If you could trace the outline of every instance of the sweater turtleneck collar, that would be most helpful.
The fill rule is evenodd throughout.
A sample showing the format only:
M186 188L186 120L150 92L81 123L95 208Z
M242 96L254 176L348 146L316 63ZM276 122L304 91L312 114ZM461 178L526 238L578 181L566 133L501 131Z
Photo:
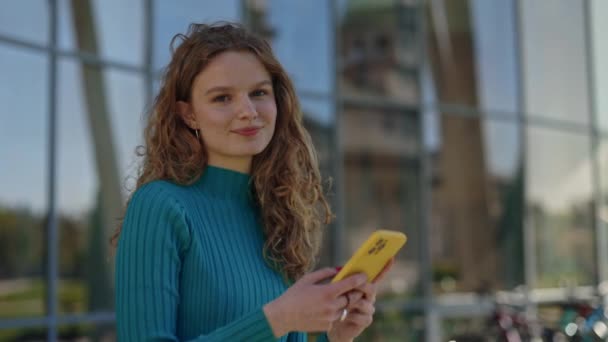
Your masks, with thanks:
M253 201L252 193L251 176L248 174L224 168L208 165L201 176L196 182L196 185L203 190L202 191L211 195L214 197L224 199L232 199L248 201Z

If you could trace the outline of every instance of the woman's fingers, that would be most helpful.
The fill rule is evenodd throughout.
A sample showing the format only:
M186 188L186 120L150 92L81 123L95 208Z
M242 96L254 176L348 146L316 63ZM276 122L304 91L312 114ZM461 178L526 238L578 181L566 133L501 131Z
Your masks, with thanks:
M373 316L368 314L364 314L359 312L349 312L348 316L346 317L345 322L365 327L370 326L373 321Z
M346 295L348 298L349 309L354 309L354 303L358 302L359 301L364 297L364 293L362 291L354 290L349 292Z
M375 313L375 307L373 302L369 300L363 299L352 305L352 310L350 310L354 313L359 313L363 314L372 315Z
M349 306L349 300L346 295L342 295L335 299L332 306L336 311L341 311Z
M348 277L335 283L330 283L332 284L325 285L330 296L337 297L362 286L367 282L367 277L364 273L360 273Z
M373 283L366 283L366 284L359 288L359 290L363 293L364 297L365 298L372 301L373 302L375 302L376 298L377 290L377 285Z

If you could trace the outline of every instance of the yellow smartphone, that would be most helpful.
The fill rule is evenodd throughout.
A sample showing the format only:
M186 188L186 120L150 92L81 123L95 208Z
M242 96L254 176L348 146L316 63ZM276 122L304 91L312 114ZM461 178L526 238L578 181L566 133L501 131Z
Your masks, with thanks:
M406 235L400 232L388 230L377 230L363 243L350 259L334 277L331 282L337 282L351 275L359 273L365 273L370 281L373 281L380 273L389 260L394 257L406 242L407 238Z

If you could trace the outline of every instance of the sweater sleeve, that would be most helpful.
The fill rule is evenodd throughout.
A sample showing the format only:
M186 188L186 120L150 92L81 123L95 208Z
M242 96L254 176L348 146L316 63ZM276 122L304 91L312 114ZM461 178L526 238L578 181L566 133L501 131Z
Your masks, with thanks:
M182 258L189 248L191 235L184 208L161 187L152 183L139 189L134 195L129 204L123 224L116 256L116 311L117 333L119 341L179 341L176 331L177 321L177 309L180 298L179 289L179 280ZM275 340L272 330L262 309L262 307L212 332L198 337L192 341L262 341Z
M316 342L329 342L329 339L327 333L323 333L319 335L318 336L316 340Z

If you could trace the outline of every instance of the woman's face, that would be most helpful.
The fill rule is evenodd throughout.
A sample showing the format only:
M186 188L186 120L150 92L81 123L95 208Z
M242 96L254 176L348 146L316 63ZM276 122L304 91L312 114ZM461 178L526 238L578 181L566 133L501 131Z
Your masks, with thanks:
M252 157L266 149L274 133L277 112L271 77L263 65L254 54L247 52L227 51L217 55L210 62L196 77L193 83L190 103L178 102L179 109L187 124L194 129L198 129L207 148L209 165L222 167L249 173Z

